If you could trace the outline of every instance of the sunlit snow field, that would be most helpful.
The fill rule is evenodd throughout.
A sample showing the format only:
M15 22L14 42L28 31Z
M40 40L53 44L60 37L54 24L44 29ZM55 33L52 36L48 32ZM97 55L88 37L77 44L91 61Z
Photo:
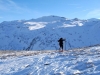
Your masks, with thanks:
M63 52L55 51L51 50L53 51L48 50L46 51L11 51L13 52L9 51L0 51L0 75L100 75L100 46L96 46L94 47L83 48L79 49L67 50Z

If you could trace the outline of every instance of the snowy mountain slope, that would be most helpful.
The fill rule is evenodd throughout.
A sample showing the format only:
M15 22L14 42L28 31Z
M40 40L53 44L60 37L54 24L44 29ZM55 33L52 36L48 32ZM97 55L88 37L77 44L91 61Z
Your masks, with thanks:
M57 40L61 37L65 38L67 42L66 43L64 42L66 45L66 49L69 49L83 47L99 44L100 44L100 34L99 36L100 28L100 20L96 19L82 20L76 18L74 19L67 19L63 17L53 16L47 16L36 19L26 20L6 21L1 23L0 24L0 42L1 42L0 46L0 50L57 50L59 49L58 42Z
M34 51L16 51L6 52L6 53L2 51L0 51L0 53L3 53L1 54L0 55L0 75L100 75L100 46L96 46L92 47L84 48L69 50L65 51L60 53L56 51L56 52L52 50L53 51L36 51L38 52Z

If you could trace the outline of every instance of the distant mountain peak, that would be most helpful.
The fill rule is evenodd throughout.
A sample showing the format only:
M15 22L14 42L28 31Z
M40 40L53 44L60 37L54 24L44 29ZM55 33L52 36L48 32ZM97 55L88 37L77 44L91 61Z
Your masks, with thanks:
M76 18L72 19L75 21L79 21L81 19Z
M92 19L88 19L88 21L100 21L100 19L94 18L90 18Z
M48 50L46 49L51 50L55 49L57 50L59 49L59 45L57 41L60 37L61 37L65 38L67 42L63 45L67 48L65 49L70 49L75 48L84 47L97 44L100 44L100 34L99 36L100 28L100 20L98 19L90 19L86 21L87 20L81 20L77 18L72 19L68 19L64 17L61 17L52 15L50 16L45 16L35 19L25 20L7 21L0 23L0 42L2 42L2 44L0 44L0 50Z

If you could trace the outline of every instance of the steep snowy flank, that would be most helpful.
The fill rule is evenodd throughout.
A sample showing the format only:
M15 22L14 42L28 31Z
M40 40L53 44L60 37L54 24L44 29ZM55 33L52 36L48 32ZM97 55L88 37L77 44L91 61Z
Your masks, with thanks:
M5 21L1 23L0 24L0 42L1 42L0 46L0 50L58 50L59 48L58 43L58 39L61 37L66 39L66 42L64 42L64 49L71 49L76 48L89 46L93 45L100 44L100 34L99 36L100 28L100 20L98 19L81 20L76 18L74 19L67 19L63 17L55 16L45 16L37 19L25 20L7 21Z

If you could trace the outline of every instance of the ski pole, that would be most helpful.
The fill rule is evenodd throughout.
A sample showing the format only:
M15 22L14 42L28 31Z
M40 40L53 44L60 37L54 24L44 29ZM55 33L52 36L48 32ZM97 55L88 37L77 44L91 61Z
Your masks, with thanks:
M66 38L65 40L65 51L66 49Z

